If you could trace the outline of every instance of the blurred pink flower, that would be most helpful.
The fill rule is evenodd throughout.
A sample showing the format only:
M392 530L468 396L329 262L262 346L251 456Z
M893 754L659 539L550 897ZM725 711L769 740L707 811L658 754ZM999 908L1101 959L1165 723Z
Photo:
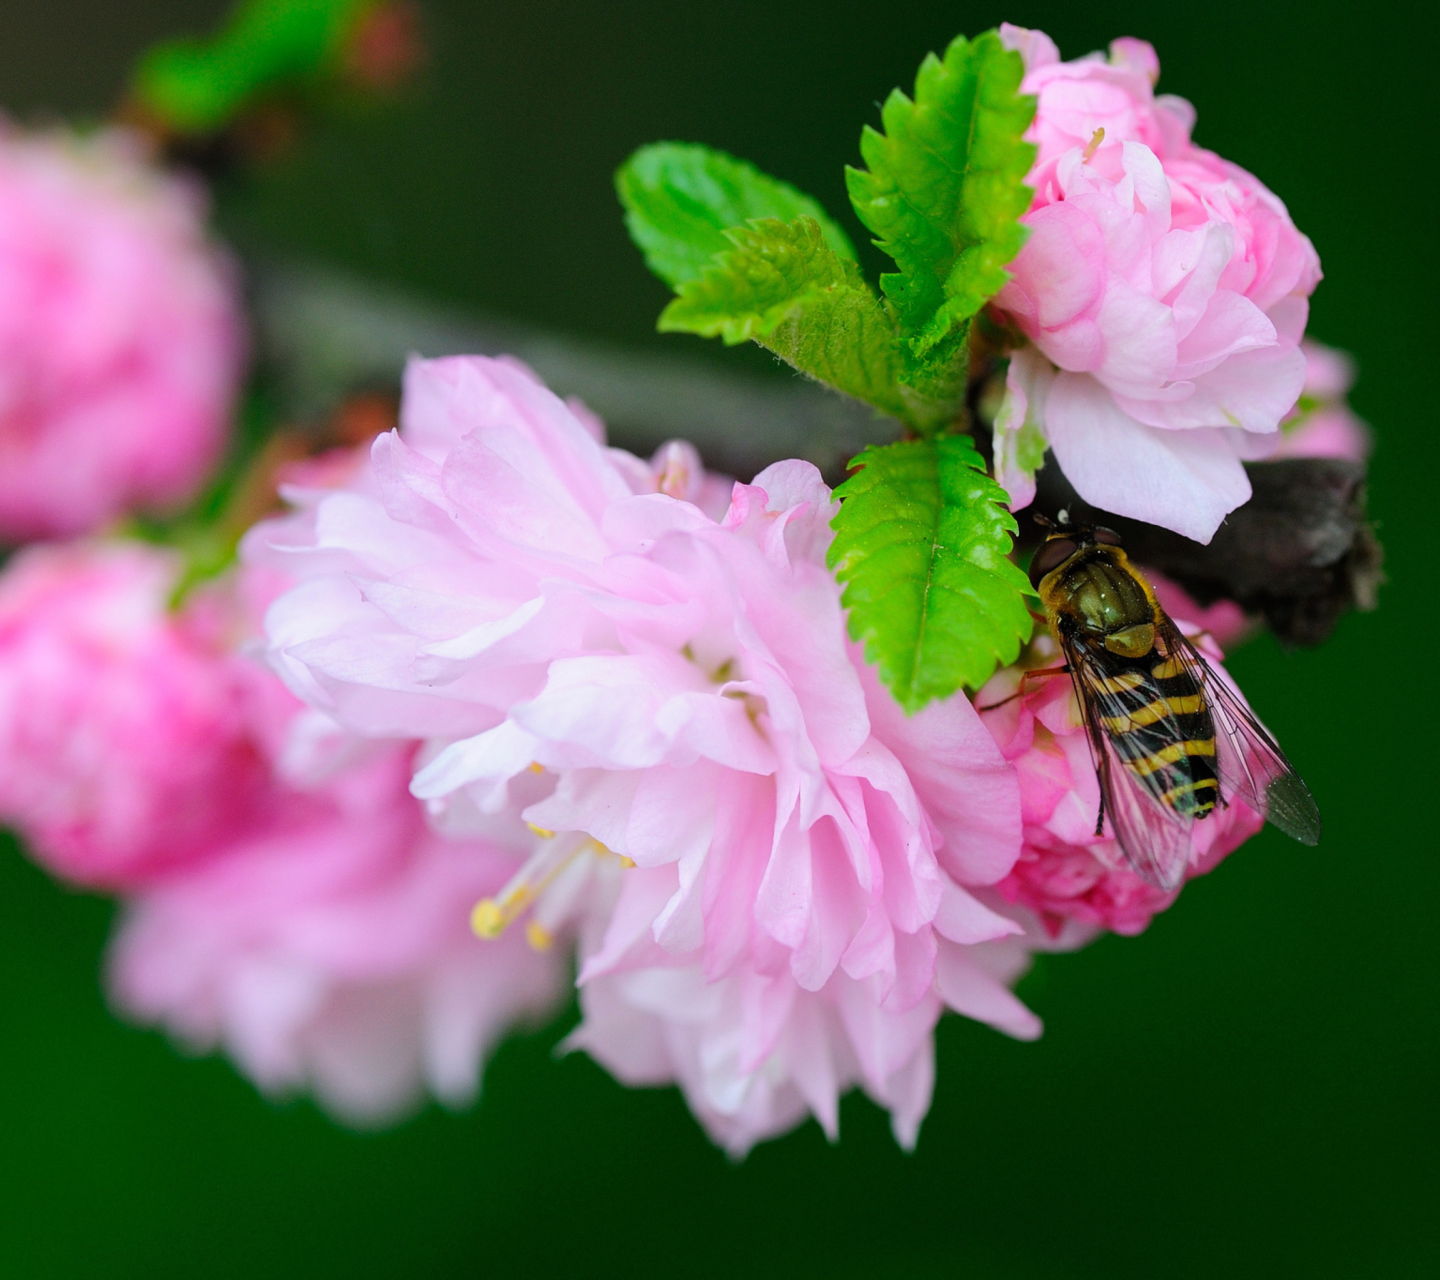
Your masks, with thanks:
M167 607L180 568L176 554L142 543L30 547L15 556L0 576L0 818L25 834L37 859L61 877L88 885L128 887L205 853L219 836L243 821L265 787L267 770L251 737L250 722L258 682L274 683L252 664L232 655L226 610L204 593L178 614Z
M1025 88L1040 100L1029 137L1039 146L1026 243L994 305L1031 340L1010 361L1006 400L996 420L998 474L1017 508L1034 499L1033 475L1047 443L1067 478L1092 506L1169 528L1206 543L1225 516L1251 495L1242 462L1274 450L1280 421L1295 407L1306 373L1299 345L1321 267L1311 243L1293 225L1282 203L1251 174L1190 142L1194 111L1181 99L1152 97L1159 62L1148 44L1117 40L1107 63L1096 56L1063 65L1047 36L1006 27L1005 38L1027 58Z
M777 990L818 996L790 1002L798 1009L869 1001L875 1026L896 1027L905 1051L854 1044L833 1060L860 1064L832 1074L836 1090L861 1077L883 1099L914 1058L915 1023L932 1024L945 994L936 955L1022 931L961 887L995 883L1011 869L1019 844L1017 782L968 702L959 697L907 719L846 640L837 584L824 565L833 499L809 463L781 462L735 490L720 522L698 504L709 491L691 451L672 446L647 466L597 440L595 423L559 401L513 361L457 358L410 365L399 433L376 441L370 472L345 493L319 496L299 515L256 528L245 544L251 562L279 564L302 581L272 606L266 624L275 661L297 693L360 734L429 738L413 788L453 831L518 806L542 837L530 883L500 903L524 905L585 844L630 861L602 939L587 951L581 983L635 971L686 969L701 986L760 975ZM746 1031L736 1059L752 1074L773 1060L789 1030L781 1003ZM1006 1005L1001 1025L1035 1030L997 978L989 978L990 1008Z
M36 859L62 878L127 894L124 922L112 952L112 985L117 1003L139 1020L161 1023L194 1048L224 1047L265 1090L312 1087L325 1105L352 1121L385 1121L413 1105L426 1089L455 1104L474 1094L483 1058L514 1022L547 1018L563 998L568 976L564 951L539 954L517 936L492 947L473 937L466 920L476 899L501 888L535 840L515 814L494 819L491 838L454 841L433 833L408 787L416 743L357 741L297 701L270 670L237 651L285 580L272 571L253 568L192 592L182 610L167 607L180 568L176 554L144 543L41 545L21 551L0 576L0 817L19 828Z
M243 333L231 264L206 240L199 188L149 167L139 141L114 128L83 137L63 132L26 133L0 121L0 540L15 541L93 531L130 510L178 506L195 493L223 447L241 364Z
M1373 447L1370 427L1352 411L1346 398L1355 378L1354 362L1346 353L1308 339L1302 345L1306 360L1306 377L1300 404L1295 413L1284 421L1279 445L1270 456L1274 458L1322 457L1361 462L1367 461Z
M1029 680L1020 697L1004 701L1020 690L1024 669L1016 665L998 673L975 697L986 723L1005 755L1016 766L1021 784L1024 842L1017 864L995 888L1004 900L1033 910L1049 932L1059 935L1068 923L1096 926L1126 935L1141 933L1156 913L1171 906L1180 890L1165 892L1148 884L1132 871L1111 835L1095 836L1100 797L1096 773L1070 678L1060 676ZM1263 825L1263 819L1236 798L1195 827L1195 856L1187 878L1208 872ZM1053 639L1046 633L1032 643L1028 668L1058 667L1060 661ZM1207 637L1197 639L1218 671L1220 654ZM1180 629L1195 636L1195 627L1184 621Z
M518 865L514 853L491 841L449 841L428 830L421 807L407 791L414 744L374 744L323 781L273 790L251 827L220 843L207 861L178 871L130 899L109 960L113 999L130 1017L160 1024L196 1051L223 1047L255 1083L271 1094L310 1088L325 1107L352 1124L384 1123L414 1108L428 1090L450 1106L473 1099L485 1058L514 1024L544 1022L563 1001L569 973L563 951L535 951L519 934L488 944L474 937L466 922L475 898L495 891Z

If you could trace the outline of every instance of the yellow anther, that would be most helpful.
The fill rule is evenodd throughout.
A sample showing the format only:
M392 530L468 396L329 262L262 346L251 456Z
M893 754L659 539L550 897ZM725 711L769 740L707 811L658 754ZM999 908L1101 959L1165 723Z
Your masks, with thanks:
M480 937L491 939L498 938L505 930L536 898L536 889L528 884L515 884L511 883L497 897L483 899L472 909L471 922L473 931Z
M1083 154L1083 162L1088 163L1096 151L1103 142L1106 130L1102 127L1098 127L1094 132Z
M478 902L473 909L470 922L473 932L478 936L485 939L495 939L501 936L507 923L504 913L498 903L492 898L486 898Z
M526 824L545 840L494 897L483 899L472 909L471 922L473 931L482 938L497 938L536 902L556 877L583 854L607 854L604 846L592 839L549 839L554 834L532 824ZM526 933L532 947L542 951L552 943L549 930L533 922L527 924Z
M627 869L633 868L637 865L635 861L629 857L624 855L620 856L620 861L622 868Z
M553 935L536 921L532 920L527 923L526 930L526 939L531 948L539 953L547 951L552 947L554 940Z
M540 764L538 762L532 761L528 767L531 772L538 774L542 774L544 771L544 767Z
M526 825L534 834L543 839L550 839L554 837L555 832L541 827L533 823L527 821Z

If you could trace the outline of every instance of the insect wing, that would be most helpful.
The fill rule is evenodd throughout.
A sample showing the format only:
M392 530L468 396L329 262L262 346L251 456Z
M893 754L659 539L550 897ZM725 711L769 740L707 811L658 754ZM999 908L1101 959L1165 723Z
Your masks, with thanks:
M1217 762L1223 797L1237 797L1299 843L1311 846L1318 844L1323 829L1318 808L1307 786L1291 766L1268 731L1258 721L1235 690L1211 667L1196 646L1166 617L1162 630L1169 648L1192 668L1206 695L1216 730Z
M1163 801L1164 773L1136 774L1125 763L1125 758L1138 759L1158 753L1177 737L1169 721L1131 729L1119 742L1104 727L1106 719L1127 718L1160 695L1148 677L1128 690L1116 692L1107 653L1095 651L1074 637L1063 637L1062 643L1079 695L1105 811L1128 863L1143 880L1167 892L1181 883L1191 859L1193 818Z

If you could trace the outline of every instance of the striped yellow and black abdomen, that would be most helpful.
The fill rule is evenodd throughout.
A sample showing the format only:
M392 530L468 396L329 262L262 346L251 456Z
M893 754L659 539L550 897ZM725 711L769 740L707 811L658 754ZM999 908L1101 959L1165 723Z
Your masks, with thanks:
M1102 686L1106 692L1101 723L1120 760L1145 790L1178 813L1199 820L1214 810L1220 798L1214 722L1200 683L1182 663L1153 651L1136 659L1106 653Z

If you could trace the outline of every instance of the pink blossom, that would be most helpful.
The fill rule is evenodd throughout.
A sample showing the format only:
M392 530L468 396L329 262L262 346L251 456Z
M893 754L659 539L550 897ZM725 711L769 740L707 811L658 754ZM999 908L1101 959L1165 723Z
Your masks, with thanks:
M37 858L57 874L82 884L132 886L204 853L220 835L242 820L265 786L266 771L250 732L258 671L231 655L225 610L203 595L178 614L167 607L180 568L175 554L142 543L32 547L17 554L0 576L0 817L22 830Z
M782 1134L813 1114L831 1141L839 1136L838 1097L857 1085L891 1114L893 1132L903 1147L912 1148L930 1103L935 1068L932 1030L945 1004L1025 1040L1040 1033L1040 1022L1007 988L1030 967L1030 951L1047 940L1018 938L967 946L939 942L934 986L919 1003L899 1012L877 1001L868 985L839 972L818 991L805 991L789 973L765 974L747 968L708 982L700 966L665 965L611 973L587 981L580 992L584 1019L565 1046L587 1051L626 1085L640 1086L676 1083L713 1140L738 1158L760 1141Z
M549 1016L567 985L564 951L535 952L518 935L491 947L466 927L471 906L510 878L534 838L514 814L494 820L486 838L448 839L431 831L408 786L417 743L357 741L296 701L271 671L237 651L284 580L268 569L251 569L194 592L179 611L168 607L179 567L175 553L140 543L28 547L0 574L0 815L20 829L37 860L69 881L120 889L129 896L112 958L112 985L118 1004L139 1020L163 1024L193 1048L224 1047L256 1082L271 1092L311 1086L325 1104L349 1120L377 1121L406 1110L427 1088L449 1103L472 1096L483 1057L513 1023Z
M21 132L0 121L0 540L12 541L92 531L132 509L170 508L189 498L201 484L223 445L241 362L242 333L231 265L206 241L199 189L147 166L138 140L113 128L90 135Z
M543 1021L559 1006L567 980L563 951L535 951L518 933L491 945L472 936L465 921L476 898L495 891L518 865L514 853L492 841L447 841L428 830L420 805L407 793L413 744L379 744L320 783L274 787L252 825L219 845L206 861L179 869L130 899L110 956L110 982L117 1005L136 1020L161 1024L194 1050L225 1049L248 1076L271 1094L309 1088L328 1109L354 1124L390 1121L419 1103L427 1089L447 1104L460 1105L473 1098L484 1059L512 1024Z
M1082 498L1102 509L1161 525L1203 542L1251 492L1241 462L1273 451L1280 422L1294 408L1306 374L1300 343L1320 269L1313 246L1293 225L1281 201L1249 173L1190 142L1194 111L1179 99L1152 96L1159 63L1148 44L1117 40L1107 62L1096 56L1063 65L1047 37L1007 27L1006 38L1028 58L1024 90L1038 95L1037 117L1029 135L1040 151L1030 178L1036 194L1023 220L1030 233L994 306L1030 340L1011 360L1005 401L996 422L999 474L1017 508L1034 499L1033 473L1047 445Z
M576 857L627 860L602 936L587 952L581 982L666 968L690 973L672 980L739 990L752 980L792 994L744 1027L736 1058L751 1075L773 1061L789 1032L788 1012L869 1002L869 1033L889 1047L855 1044L858 1022L834 1014L851 1047L833 1049L832 1096L857 1078L895 1106L902 1137L918 1123L913 1057L946 997L938 956L952 943L962 949L1019 933L1023 927L966 891L1004 878L1019 849L1019 795L1015 778L969 703L959 697L907 719L846 639L837 583L824 565L834 501L811 465L781 462L735 490L720 521L693 501L707 493L692 453L664 450L649 467L601 443L589 421L510 361L460 357L410 365L399 433L376 441L369 475L248 536L250 561L280 564L302 581L271 608L266 623L274 661L298 695L361 734L428 739L413 789L452 831L518 806L541 840L533 864L490 910L496 923L570 879ZM999 1026L1034 1030L999 978L975 977ZM780 1111L766 1106L743 1142L770 1131ZM580 1036L604 1058L603 1031ZM716 1018L734 1003L719 991Z
M1038 636L1023 664L999 672L975 697L987 724L1006 757L1016 765L1021 785L1024 840L1019 860L995 889L1005 901L1027 907L1057 936L1069 923L1096 926L1122 934L1142 933L1155 913L1170 907L1181 889L1165 892L1143 881L1127 864L1107 824L1103 837L1094 832L1101 799L1094 765L1070 678L1058 676L1021 681L1026 669L1058 668L1059 660L1052 636ZM1263 826L1263 818L1234 798L1194 829L1195 853L1187 878L1206 873ZM1207 636L1198 640L1218 670L1220 654ZM1196 635L1195 627L1182 622L1182 630Z
M1200 606L1183 587L1147 566L1144 571L1160 604L1171 617L1188 619L1187 626L1204 633L1222 650L1230 649L1247 637L1257 624L1234 600L1220 599L1207 606Z
M1306 360L1306 377L1300 403L1295 412L1283 422L1281 439L1271 458L1319 457L1365 462L1374 446L1369 426L1351 410L1346 397L1355 379L1354 361L1345 353L1308 339L1302 345Z

